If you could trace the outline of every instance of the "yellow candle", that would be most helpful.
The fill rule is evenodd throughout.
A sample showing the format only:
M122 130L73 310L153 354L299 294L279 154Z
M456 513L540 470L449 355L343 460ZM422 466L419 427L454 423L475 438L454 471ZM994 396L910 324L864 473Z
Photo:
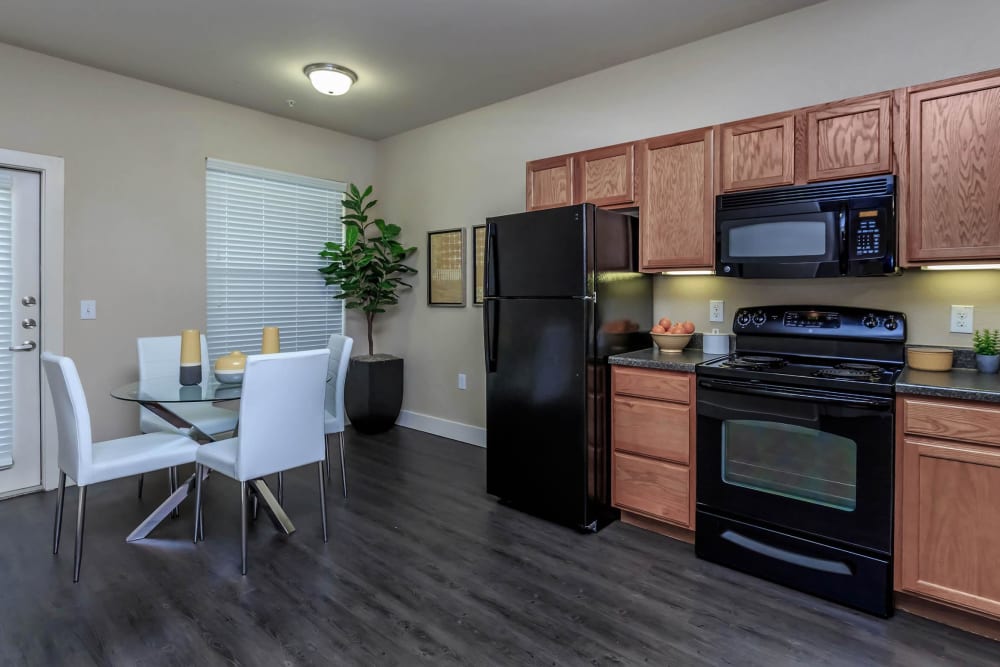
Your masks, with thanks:
M279 328L272 326L265 326L262 330L262 335L261 354L267 354L276 353L280 352Z
M181 335L181 351L180 364L186 366L201 365L200 331L196 329L184 329Z

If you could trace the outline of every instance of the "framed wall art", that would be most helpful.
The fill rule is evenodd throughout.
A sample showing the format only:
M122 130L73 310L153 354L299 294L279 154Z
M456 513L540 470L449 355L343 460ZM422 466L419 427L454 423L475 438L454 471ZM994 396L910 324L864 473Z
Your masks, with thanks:
M486 232L486 225L472 226L473 288L473 305L480 306L484 303L484 283Z
M464 307L466 303L465 258L465 230L461 228L428 232L428 306Z

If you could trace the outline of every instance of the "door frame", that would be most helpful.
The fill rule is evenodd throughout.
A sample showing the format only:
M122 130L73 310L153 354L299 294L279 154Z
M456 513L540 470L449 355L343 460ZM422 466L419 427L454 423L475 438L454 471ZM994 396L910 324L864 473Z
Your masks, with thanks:
M0 148L0 167L37 172L41 177L40 250L41 271L40 316L42 324L39 349L59 354L63 354L64 334L64 163L64 158ZM47 383L42 376L41 387L41 439L42 489L49 490L56 487L58 475L58 440L55 413ZM28 492L39 489L30 487L22 492Z

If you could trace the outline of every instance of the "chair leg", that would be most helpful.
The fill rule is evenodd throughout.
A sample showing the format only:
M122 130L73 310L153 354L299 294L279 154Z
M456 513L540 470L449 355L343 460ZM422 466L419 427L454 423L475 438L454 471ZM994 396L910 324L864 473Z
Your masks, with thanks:
M202 476L201 472L202 466L199 464L195 464L195 476L196 498L195 511L194 534L193 541L196 545L199 540L202 515Z
M168 469L169 490L171 494L177 490L179 483L178 471L176 465ZM171 514L172 518L178 518L180 515L179 509L175 508Z
M325 466L327 479L328 483L331 480L330 447L330 435L332 435L328 433L324 435L325 445Z
M345 440L344 433L342 430L339 434L340 452L341 465L342 469L343 490L343 494L346 499L347 495L346 469L345 458Z
M144 478L144 474L139 474L138 479L138 491L137 495L140 500L143 494Z
M277 472L277 499L279 504L283 505L283 493L284 489L283 478L283 472Z
M74 558L74 584L79 581L82 554L84 531L85 518L86 496L87 489L86 486L78 486L78 509L76 531L75 551Z
M243 575L247 575L247 549L248 513L248 504L247 483L243 481L240 488L241 500L241 571Z
M328 542L328 528L325 491L324 468L323 460L318 463L318 469L319 489L321 509L321 516L323 532L323 539L324 543Z
M60 471L58 486L57 503L54 526L53 549L53 554L58 554L59 547L60 543L65 493L66 480L67 476L65 472Z

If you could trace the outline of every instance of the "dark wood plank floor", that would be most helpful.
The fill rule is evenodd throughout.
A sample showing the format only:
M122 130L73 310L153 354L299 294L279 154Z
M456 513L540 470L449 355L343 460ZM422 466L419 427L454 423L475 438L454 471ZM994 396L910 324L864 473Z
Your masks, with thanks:
M328 496L331 530L330 544L321 542L315 470L308 468L286 475L286 505L299 529L292 537L279 537L263 516L251 530L250 573L239 575L238 489L233 482L216 475L206 487L206 541L196 546L190 540L191 508L139 544L126 544L123 537L165 494L165 474L147 478L145 499L136 501L133 479L91 488L82 582L71 584L73 514L68 512L61 555L49 554L54 492L0 502L0 665L246 665L409 664L892 665L1000 665L1000 644L906 614L880 620L695 559L691 546L618 523L595 535L581 535L501 506L485 495L485 450L405 429L374 437L348 433L349 500L344 501L335 482ZM75 501L75 491L69 491L66 509Z

